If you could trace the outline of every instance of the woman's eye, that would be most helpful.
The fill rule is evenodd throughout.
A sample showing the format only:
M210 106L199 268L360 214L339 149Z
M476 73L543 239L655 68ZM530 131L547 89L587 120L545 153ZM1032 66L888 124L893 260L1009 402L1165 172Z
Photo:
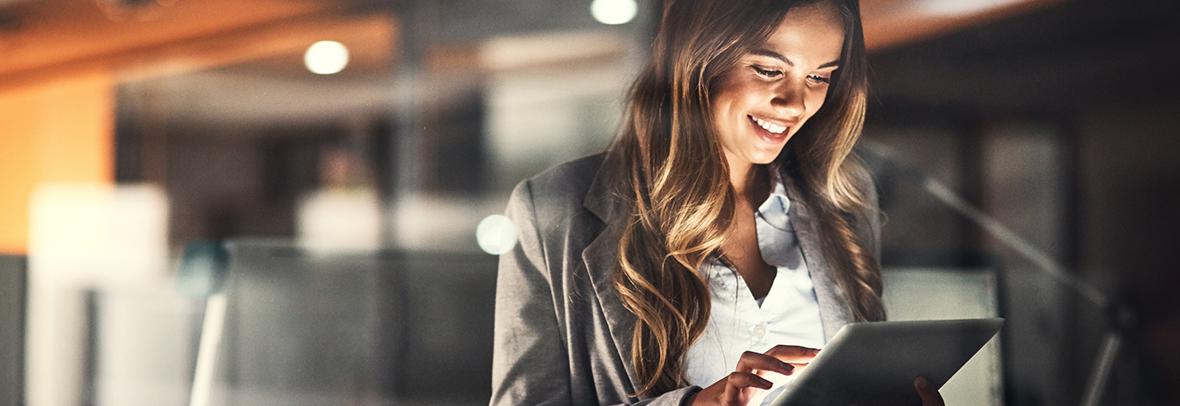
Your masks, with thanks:
M750 67L760 76L773 79L782 76L783 72L779 70L767 69L757 66Z
M821 84L825 85L830 84L831 79L828 77L813 74L808 76L807 78L811 83Z

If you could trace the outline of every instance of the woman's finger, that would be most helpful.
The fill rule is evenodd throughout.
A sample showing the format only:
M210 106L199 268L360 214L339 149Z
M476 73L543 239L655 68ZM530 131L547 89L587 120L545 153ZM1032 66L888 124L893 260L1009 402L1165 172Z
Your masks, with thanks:
M820 350L813 348L788 345L777 345L764 353L766 354L787 363L797 363L804 364L808 363L817 355Z
M744 389L751 388L755 388L768 390L773 386L772 382L755 374L747 372L733 372L725 378L726 383L720 404L727 405L744 405L748 398L748 394Z
M736 372L754 372L754 370L760 370L776 372L785 375L789 375L793 373L794 367L787 363L767 354L763 354L750 351L746 351L740 357L737 365L735 369Z
M930 385L929 381L920 376L915 379L914 384L923 406L945 406L944 401L939 392Z
M739 389L750 388L769 389L773 386L772 382L762 377L752 373L742 372L732 372L727 378L727 386Z

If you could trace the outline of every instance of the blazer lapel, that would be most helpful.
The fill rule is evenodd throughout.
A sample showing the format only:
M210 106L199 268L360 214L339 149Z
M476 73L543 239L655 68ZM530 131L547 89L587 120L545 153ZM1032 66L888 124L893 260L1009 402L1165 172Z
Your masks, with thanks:
M618 166L604 162L595 177L583 202L585 207L602 221L604 226L595 238L582 252L582 259L594 288L620 361L629 379L630 387L626 391L632 394L638 380L634 369L629 361L632 342L632 333L637 317L623 305L613 284L613 276L617 268L618 242L622 232L626 214L624 206L609 187L614 175L610 169ZM611 160L609 152L605 161Z
M819 237L817 221L807 206L807 202L802 197L802 193L791 174L785 174L783 178L791 204L789 216L795 230L815 290L825 337L825 342L829 340L846 324L852 319L843 295L826 261Z

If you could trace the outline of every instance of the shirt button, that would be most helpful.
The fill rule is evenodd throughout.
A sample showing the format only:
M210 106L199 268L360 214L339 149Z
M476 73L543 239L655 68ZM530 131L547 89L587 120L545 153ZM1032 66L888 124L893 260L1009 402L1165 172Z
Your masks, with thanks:
M752 331L752 333L755 338L760 339L764 337L766 333L766 327L765 323L760 323L755 325Z

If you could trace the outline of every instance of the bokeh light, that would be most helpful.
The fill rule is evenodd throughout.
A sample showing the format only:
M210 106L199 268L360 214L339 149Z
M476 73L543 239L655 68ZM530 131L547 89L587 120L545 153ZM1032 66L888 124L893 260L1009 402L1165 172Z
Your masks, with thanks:
M307 69L313 73L321 75L330 75L338 73L347 67L349 60L349 51L342 43L335 41L318 41L310 46L304 54L304 61Z
M633 20L637 14L638 10L637 4L635 0L594 0L590 7L592 16L600 23L608 25L619 25L627 23Z
M492 215L483 219L477 227L476 233L477 241L481 249L490 254L495 255L499 255L509 251L514 247L517 240L517 228L508 217L501 215Z

